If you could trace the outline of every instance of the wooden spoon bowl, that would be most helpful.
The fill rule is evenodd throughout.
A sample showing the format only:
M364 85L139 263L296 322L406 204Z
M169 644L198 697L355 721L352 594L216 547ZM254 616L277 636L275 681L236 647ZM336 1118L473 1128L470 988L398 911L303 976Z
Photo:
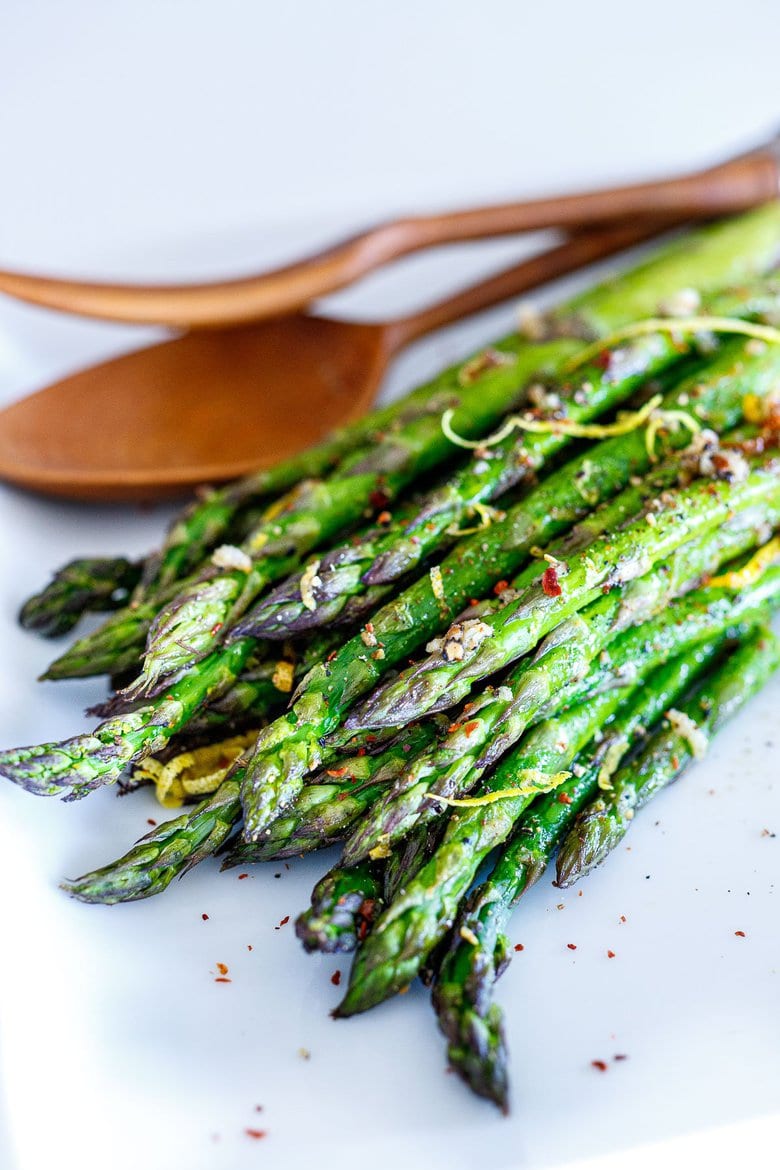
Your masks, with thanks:
M223 481L277 461L320 440L326 433L364 412L374 400L389 357L386 331L380 326L349 324L303 314L227 330L193 333L136 351L63 379L0 412L0 477L34 490L65 497L101 500L153 499L177 495L199 484Z

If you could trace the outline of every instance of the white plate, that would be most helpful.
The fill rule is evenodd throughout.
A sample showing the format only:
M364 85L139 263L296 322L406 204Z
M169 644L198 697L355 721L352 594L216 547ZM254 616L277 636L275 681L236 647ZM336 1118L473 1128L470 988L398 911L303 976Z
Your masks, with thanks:
M23 1170L58 1165L90 1170L172 1166L209 1170L219 1167L427 1168L550 1166L773 1113L780 1097L776 901L774 890L780 836L777 785L779 678L720 736L707 759L639 816L624 847L579 888L561 895L546 878L525 900L512 922L511 937L525 946L498 987L511 1045L514 1109L507 1121L446 1073L445 1051L424 991L418 987L368 1016L337 1024L327 1014L341 996L330 980L349 960L305 957L291 924L333 854L252 869L246 881L207 862L158 899L108 910L69 902L56 883L112 859L164 814L147 790L121 800L108 790L68 807L3 786L0 843L3 898L0 1014L7 1132ZM4 490L0 494L4 558L0 570L3 670L0 686L0 742L2 746L62 737L87 726L80 711L103 693L101 682L40 685L34 681L56 648L16 628L15 610L53 568L76 553L139 553L157 542L167 512L68 506ZM65 322L4 304L0 318L5 399L82 362L132 344L130 330ZM412 261L337 302L389 312L426 289L439 292L516 253L515 245L504 244ZM388 383L392 394L512 324L508 307L424 343L398 363ZM216 962L228 964L231 984L215 984ZM592 1068L594 1058L609 1062L606 1074ZM262 1140L247 1136L249 1128L268 1131Z

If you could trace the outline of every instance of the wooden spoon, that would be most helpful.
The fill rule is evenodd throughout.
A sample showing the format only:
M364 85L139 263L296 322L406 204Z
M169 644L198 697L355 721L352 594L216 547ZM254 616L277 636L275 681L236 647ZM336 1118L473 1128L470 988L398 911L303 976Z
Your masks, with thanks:
M46 494L85 500L136 500L172 496L201 483L228 480L274 462L321 439L329 431L364 412L374 400L389 360L405 345L427 333L660 232L663 225L644 221L579 236L411 316L380 324L359 324L300 314L230 329L191 333L120 357L76 374L42 390L0 412L0 478Z
M0 291L23 300L67 312L122 321L190 328L224 327L296 311L324 294L345 286L392 259L433 245L552 228L575 230L637 217L700 219L735 212L777 198L780 191L780 135L760 147L712 168L676 178L624 187L432 215L410 217L385 223L305 260L257 276L205 284L140 286L76 281L0 270Z

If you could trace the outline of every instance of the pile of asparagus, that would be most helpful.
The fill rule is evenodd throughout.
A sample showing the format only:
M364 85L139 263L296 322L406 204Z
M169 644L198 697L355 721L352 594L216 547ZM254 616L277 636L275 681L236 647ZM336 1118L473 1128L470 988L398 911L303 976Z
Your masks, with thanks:
M151 897L207 856L222 854L224 867L288 857L342 842L341 858L318 883L296 929L307 951L355 952L348 989L337 1015L359 1013L404 990L417 975L429 983L452 1065L477 1093L508 1106L507 1052L501 1012L491 995L510 955L504 932L515 904L557 855L557 882L568 886L603 860L627 832L636 811L701 755L716 730L762 686L780 663L780 644L767 625L780 602L780 334L773 324L780 314L780 203L675 240L638 267L542 315L524 315L522 329L295 459L203 496L175 521L161 550L139 565L123 559L74 561L22 609L22 624L49 636L68 632L86 611L114 611L50 665L50 680L107 673L114 687L91 734L0 753L0 774L36 794L78 799L101 785L154 782L171 805L198 799L111 864L64 885L71 895L96 904Z

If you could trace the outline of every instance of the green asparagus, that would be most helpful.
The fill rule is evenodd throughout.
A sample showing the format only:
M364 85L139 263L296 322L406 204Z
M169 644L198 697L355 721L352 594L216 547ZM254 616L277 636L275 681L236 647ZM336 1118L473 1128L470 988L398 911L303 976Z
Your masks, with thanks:
M761 688L780 665L780 642L768 629L759 629L748 636L725 663L679 711L672 709L667 713L667 725L653 737L637 758L618 771L612 780L611 787L581 812L561 847L558 860L557 879L561 886L569 886L602 862L624 837L635 814L654 796L678 777L693 760L702 757L712 736Z
M81 558L70 562L59 569L43 591L29 598L20 609L19 621L23 628L35 631L48 638L59 637L69 632L86 612L98 612L116 609L125 604L140 577L141 565L125 558Z
M578 773L553 792L537 799L519 821L489 877L470 895L460 911L433 988L433 1001L441 1029L447 1038L449 1063L478 1095L492 1099L505 1113L508 1109L508 1085L507 1054L501 1009L492 1000L493 986L508 964L512 951L504 932L515 905L544 873L557 844L579 810L597 789L604 760L619 761L646 727L651 727L710 664L721 646L718 638L670 662L651 674L646 684L620 708L595 749L578 759Z
M666 492L659 510L646 510L618 532L604 534L566 564L551 565L514 600L497 612L455 623L441 641L441 647L376 692L362 707L360 727L399 725L433 711L447 709L467 696L476 683L508 665L535 646L540 638L595 599L603 591L618 588L666 560L681 545L722 525L734 510L755 505L771 509L780 503L780 461L775 454L753 457L749 470L737 484L715 479L697 480L688 487Z
M531 785L527 794L501 797L478 807L455 810L449 820L441 844L423 868L378 919L375 926L357 952L346 997L337 1012L344 1016L364 1011L405 988L419 971L424 961L451 926L461 898L466 893L480 865L491 850L505 841L516 821L538 793ZM507 789L517 790L519 780L529 774L541 778L569 768L580 751L626 698L626 688L609 691L559 717L540 723L526 735L517 749L505 757L478 789L486 798Z

